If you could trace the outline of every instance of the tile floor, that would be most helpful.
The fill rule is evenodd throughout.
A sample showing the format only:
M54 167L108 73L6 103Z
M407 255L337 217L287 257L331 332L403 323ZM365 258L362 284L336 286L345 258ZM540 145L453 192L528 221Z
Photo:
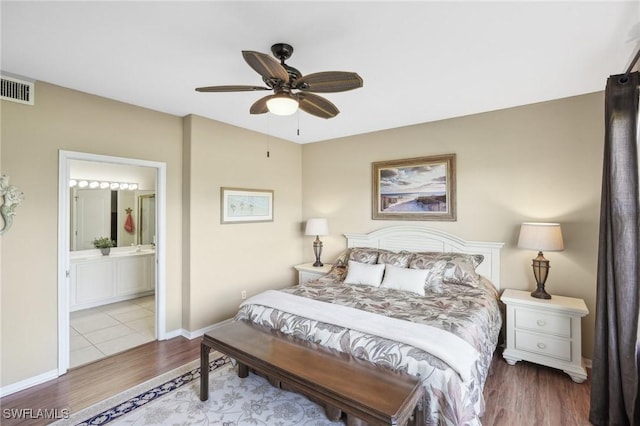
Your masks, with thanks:
M148 342L155 340L155 297L152 295L143 297L83 310L71 312L70 317L70 369Z

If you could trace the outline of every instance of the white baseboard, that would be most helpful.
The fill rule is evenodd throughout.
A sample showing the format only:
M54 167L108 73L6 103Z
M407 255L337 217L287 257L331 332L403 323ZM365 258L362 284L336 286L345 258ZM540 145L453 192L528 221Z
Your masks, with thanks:
M168 340L176 337L183 336L184 336L184 329L176 329L178 330L169 331L165 332L164 338L161 340Z
M232 322L233 318L230 318L214 324L197 330L191 331L183 329L174 330L166 333L165 338L168 339L180 336L184 337L190 340L201 337L207 332L217 326L228 322Z
M587 368L591 369L592 367L592 360L587 358L584 358L582 359L584 367Z
M0 388L0 397L4 397L39 384L58 378L58 370L54 369L36 376L11 384Z
M59 377L57 369L44 373L0 388L0 398L14 393ZM166 340L180 336L184 337L191 340L201 337L208 331L216 326L234 320L231 318L195 331L190 331L183 329L179 329L167 332L166 332L163 340Z

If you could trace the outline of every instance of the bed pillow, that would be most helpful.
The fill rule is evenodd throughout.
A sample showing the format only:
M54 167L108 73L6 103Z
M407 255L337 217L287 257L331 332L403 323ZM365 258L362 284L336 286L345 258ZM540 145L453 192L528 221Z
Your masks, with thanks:
M345 284L362 284L376 287L380 286L385 268L385 264L367 264L350 260L348 263L348 268L347 275L344 281Z
M378 256L377 263L391 265L399 267L404 268L408 267L410 260L412 256L412 253L407 251L394 252L386 250L379 250L379 254Z
M432 255L414 254L409 265L409 269L423 270L427 271L427 275L424 286L426 290L437 293L444 293L444 283L443 279L446 262L441 260L436 260Z
M402 267L398 267L388 264L387 264L385 268L384 278L380 286L381 287L407 291L424 296L425 294L425 283L430 272L428 269L411 269Z
M360 247L356 248L352 248L349 254L349 261L355 261L361 263L372 264L376 264L378 258L379 250L374 248L363 248Z
M350 248L347 248L340 253L334 261L333 264L338 266L347 267L348 262L351 250Z
M459 253L422 252L424 253L415 253L410 262L409 268L424 269L432 269L434 274L431 279L435 281L441 281L446 284L453 284L464 285L476 288L480 285L480 277L474 269L484 260L484 255L471 255ZM436 278L435 274L442 275Z
M329 272L322 278L326 281L343 282L346 276L347 271L348 259L351 249L346 249L338 255L338 257L333 261L333 265Z

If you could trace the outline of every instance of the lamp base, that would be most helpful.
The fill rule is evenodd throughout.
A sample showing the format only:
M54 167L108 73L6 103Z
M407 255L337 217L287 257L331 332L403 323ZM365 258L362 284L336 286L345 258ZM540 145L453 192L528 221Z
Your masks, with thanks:
M531 293L531 296L535 298L544 299L550 299L553 297L545 291L544 286L538 286L536 290Z
M315 267L320 267L324 266L320 259L322 252L323 245L318 236L316 236L316 238L314 242L313 241L313 246L314 254L316 258L315 263L312 265Z

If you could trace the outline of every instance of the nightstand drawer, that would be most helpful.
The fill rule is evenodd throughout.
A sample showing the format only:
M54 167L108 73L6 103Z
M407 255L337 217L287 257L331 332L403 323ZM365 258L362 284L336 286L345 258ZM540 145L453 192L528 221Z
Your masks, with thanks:
M545 312L529 310L521 308L515 309L515 327L518 329L523 329L565 337L571 337L571 318L567 316L553 314Z
M571 344L569 340L564 340L529 332L517 330L515 333L515 348L519 350L536 353L546 356L550 356L556 358L567 361L571 361Z

